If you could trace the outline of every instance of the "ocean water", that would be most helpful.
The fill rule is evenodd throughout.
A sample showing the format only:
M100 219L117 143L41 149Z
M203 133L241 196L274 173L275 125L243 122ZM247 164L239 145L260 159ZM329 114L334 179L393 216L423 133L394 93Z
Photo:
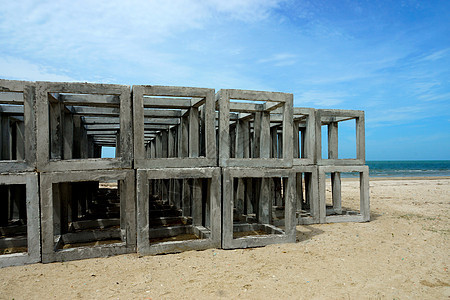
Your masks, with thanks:
M379 177L423 177L446 176L450 176L450 160L433 160L431 161L366 161L366 163L369 167L369 172L370 176Z

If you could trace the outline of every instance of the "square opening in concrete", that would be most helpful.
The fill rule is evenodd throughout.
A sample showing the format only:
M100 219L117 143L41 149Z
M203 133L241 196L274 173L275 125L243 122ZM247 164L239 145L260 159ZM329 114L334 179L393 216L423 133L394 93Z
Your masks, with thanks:
M364 115L364 111L348 110L330 110L320 109L316 111L316 145L317 161L319 165L363 165L365 162L365 144Z
M294 167L295 171L296 189L296 207L297 209L296 216L298 220L298 224L315 224L320 222L319 211L318 183L317 168L314 166L297 166L299 167Z
M38 134L39 138L38 147L38 170L43 171L51 171L116 168L131 168L132 154L132 129L130 88L126 86L67 83L38 83L38 112L37 119L39 127ZM108 155L104 154L103 147L108 149Z
M311 108L294 108L293 119L293 147L294 145L293 154L294 159L293 164L294 166L299 165L312 165L316 162L315 153L315 110Z
M50 160L74 159L101 158L102 151L102 147L114 147L115 151L113 158L120 158L119 146L119 138L121 129L119 116L120 104L117 97L116 101L111 100L107 107L98 102L108 102L108 99L114 99L114 95L92 95L90 94L48 93L49 115L48 125L51 130L50 135L50 145L49 150ZM91 103L88 99L92 99ZM115 110L117 114L113 114Z
M201 168L197 170L188 169L142 170L138 170L138 227L143 230L138 230L138 253L143 254L152 254L176 252L187 250L197 250L220 246L220 202L218 190L220 183L220 174L218 168ZM176 170L183 170L180 172L172 172ZM159 178L165 173L164 178Z
M43 240L43 262L61 261L104 256L127 253L135 249L134 171L129 170L100 171L56 173L41 173L41 200L43 209L42 216Z
M365 166L357 166L353 167L347 166L343 167L319 167L319 190L321 217L321 222L325 223L340 222L360 222L369 221L370 217L369 206L369 197L368 168Z
M219 114L218 130L219 142L219 165L223 167L288 167L292 166L292 94L256 91L232 90L219 90L216 96L216 108Z
M0 185L0 245L0 255L15 253L27 252L27 224L26 201L26 184L15 184L13 185Z
M112 181L102 182L96 181L52 183L54 212L54 232L55 242L54 246L56 250L78 247L85 247L121 243L125 241L125 237L122 233L120 227L120 192L119 187L124 181Z
M15 172L30 171L34 170L35 156L35 128L34 115L35 91L33 83L29 82L0 80L0 172Z
M294 233L297 222L295 218L295 180L294 173L288 170L282 171L278 169L266 169L234 168L225 168L223 172L223 203L222 248L242 248L260 246L275 243L292 242L295 237Z
M40 244L39 211L39 199L38 174L30 172L28 173L0 174L0 267L21 265L40 261Z
M135 163L137 168L168 167L198 167L215 165L215 148L213 98L214 90L209 89L155 86L133 86L135 145Z
M273 177L269 178L234 178L233 188L234 186L233 203L233 239L250 236L281 235L285 234L284 228L285 212L285 202L287 181L286 177Z

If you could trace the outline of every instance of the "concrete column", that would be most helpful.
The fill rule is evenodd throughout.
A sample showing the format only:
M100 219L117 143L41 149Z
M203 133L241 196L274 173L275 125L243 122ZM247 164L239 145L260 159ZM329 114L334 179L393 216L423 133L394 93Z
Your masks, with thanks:
M82 134L81 125L82 127L81 117L77 115L73 115L73 141L72 158L81 158L81 142Z
M278 152L277 154L278 158L283 158L284 154L283 156L283 150L284 152L283 147L284 143L283 142L283 136L281 132L278 132L278 149L277 147Z
M230 145L229 152L230 158L235 158L236 156L237 138L237 134L236 132L237 128L236 124L230 124L229 129L229 135Z
M203 219L203 223L205 227L210 228L211 224L211 197L215 191L211 191L211 179L205 179L204 181L205 183L203 187L203 195L205 195L205 200L203 203L203 210L204 214Z
M246 189L245 196L245 211L247 215L250 214L254 213L254 208L253 189L253 179L251 178L245 178L244 180Z
M168 140L168 157L172 158L175 157L176 157L177 135L177 127L173 127L169 129Z
M66 159L72 159L73 154L74 138L73 119L73 115L70 113L65 113L64 116L63 138L63 145L64 143L63 152L63 158Z
M235 198L235 202L236 212L238 215L242 215L245 214L245 185L244 178L238 178L237 181L236 191Z
M53 200L52 204L53 208L53 221L54 235L60 235L61 233L61 201L60 184L53 184L52 192L53 194Z
M121 129L117 130L116 135L116 139L115 156L116 158L121 157L121 143L120 134L120 130Z
M271 128L270 129L271 142L270 157L273 158L277 158L278 154L278 146L277 148L278 140L277 127L273 127Z
M9 211L8 207L9 203L9 189L7 185L0 185L0 199L2 199L0 202L0 226L6 226L8 223L8 217Z
M202 207L203 209L202 200L202 179L195 178L197 179L193 179L192 192L192 213L193 225L198 226L198 225L202 225Z
M198 108L194 107L189 108L189 157L199 157L199 112Z
M237 138L236 157L239 158L249 158L250 156L250 122L247 120L239 120L237 126Z
M11 160L11 132L10 119L7 117L3 115L1 119L1 150L1 159L4 160Z
M180 130L178 146L178 157L182 158L187 157L188 157L189 153L189 117L184 115L181 119Z
M156 158L156 138L152 140L150 142L150 158Z
M305 158L309 155L308 154L306 150L307 149L309 149L308 144L313 142L308 140L306 133L306 128L302 127L300 130L301 134L301 143L300 156L301 158Z
M258 158L260 157L261 137L261 132L262 112L256 112L254 116L253 129L253 154L252 158Z
M339 172L331 173L332 202L334 211L339 214L342 213L341 196L341 177ZM328 126L328 159L338 159L338 122L331 122Z
M63 130L63 125L62 104L59 102L49 101L49 105L50 137L50 159L62 159Z
M191 197L190 184L190 180L188 179L183 179L182 186L182 212L183 216L190 216L191 214Z
M304 200L303 195L302 174L303 173L296 173L296 204L298 210L302 210L305 209L303 204Z
M158 133L155 139L156 145L156 158L162 158L163 156L162 136L162 132L161 132L159 133Z
M300 158L300 143L299 130L299 126L300 122L298 121L294 121L293 124L294 124L293 129L293 146L294 144L293 153L293 157L296 158Z
M16 146L15 159L18 160L25 160L25 127L24 122L20 121L15 123L16 128L15 141Z
M72 216L73 216L72 211L72 198L71 200L72 193L71 184L67 182L63 183L59 183L59 190L61 198L60 202L61 204L61 220L60 218L61 226L61 232L63 233L67 233L68 231L68 223L73 221Z
M162 130L161 133L161 146L162 150L161 157L164 158L168 158L168 151L169 153L168 145L169 141L168 143L169 135L168 130Z
M270 188L269 184L270 178L261 178L260 193L259 201L258 206L258 213L257 218L259 223L264 224L270 224L272 221L272 201L270 192Z
M260 130L261 134L260 139L260 157L263 158L270 158L271 143L270 132L270 113L266 112L263 112L261 118L261 123Z

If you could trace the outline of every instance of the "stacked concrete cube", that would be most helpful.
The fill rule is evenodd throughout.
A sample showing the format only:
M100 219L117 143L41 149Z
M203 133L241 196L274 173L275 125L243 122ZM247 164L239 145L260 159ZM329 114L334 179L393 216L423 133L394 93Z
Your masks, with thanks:
M0 267L18 265L37 262L41 260L40 238L39 193L38 175L35 171L36 164L35 107L35 84L30 82L4 80L0 80L0 252Z
M295 176L292 168L293 164L292 128L293 124L293 95L285 93L228 89L218 91L216 95L216 106L218 110L218 132L219 142L218 165L222 168L223 178L222 201L223 205L222 240L222 248L236 248L262 246L273 243L290 242L295 242L295 210L295 194L294 190Z
M296 225L303 224L356 221L369 221L368 169L365 165L364 132L364 115L363 111L325 110L293 107L293 95L288 93L225 89L215 93L215 89L141 85L130 86L109 84L34 82L0 80L0 251L0 267L38 262L62 261L137 252L143 255L215 248L241 248L296 241ZM338 125L354 119L356 128L356 158L342 159L338 154ZM357 173L360 179L360 195L359 208L347 207L342 201L341 173ZM322 128L328 128L328 156L322 159ZM331 180L330 193L326 192L327 180ZM109 149L110 159L101 154Z
M369 194L369 170L365 163L365 120L363 111L347 110L336 110L320 109L316 111L316 147L318 171L320 218L320 223L341 222L362 222L369 221L370 217ZM351 159L345 159L339 158L338 151L339 146L338 131L339 125L354 120L356 133L355 142L356 157ZM359 195L359 209L352 207L344 207L342 202L341 179L341 173L354 173L359 179L360 194ZM322 158L322 126L326 126L328 134L328 153L327 158ZM330 174L331 180L331 205L327 206L326 191L326 174Z
M129 86L106 84L72 83L36 82L37 169L40 174L40 189L42 244L42 262L62 261L105 256L134 252L136 244L135 203L135 176L133 168L133 133L131 91ZM102 147L115 147L115 158L101 158Z
M140 254L155 254L220 247L221 235L221 175L216 163L216 152L214 90L205 88L154 86L142 86L133 86L134 134L134 166L137 171L137 249Z

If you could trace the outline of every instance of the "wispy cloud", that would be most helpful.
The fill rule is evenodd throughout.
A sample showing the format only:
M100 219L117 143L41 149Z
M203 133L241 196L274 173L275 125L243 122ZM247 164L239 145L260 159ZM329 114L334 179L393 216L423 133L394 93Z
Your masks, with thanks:
M279 67L292 65L296 63L298 61L296 60L297 56L296 55L288 53L279 53L271 56L267 58L265 58L258 60L258 63L263 64L271 64L271 65Z
M61 70L51 70L50 68L43 66L34 64L25 60L6 56L2 56L0 59L0 77L14 79L18 80L41 81L63 81L68 82L77 81L73 78L62 74Z
M449 55L450 53L450 48L446 48L446 49L439 50L427 55L423 58L423 60L428 61L433 61L441 59Z

